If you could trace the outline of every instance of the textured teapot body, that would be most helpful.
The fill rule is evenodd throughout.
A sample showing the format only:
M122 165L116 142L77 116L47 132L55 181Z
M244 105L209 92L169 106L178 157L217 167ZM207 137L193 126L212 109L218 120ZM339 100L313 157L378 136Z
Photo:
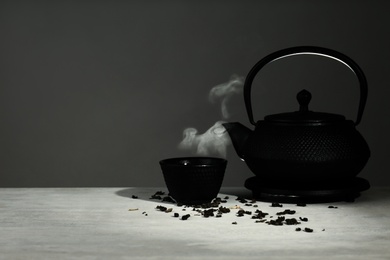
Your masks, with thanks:
M321 181L331 179L340 179L353 177L357 175L366 164L370 155L370 150L365 140L356 129L353 121L345 121L341 123L317 126L315 125L291 125L270 123L265 121L258 121L255 129L253 133L249 135L245 143L242 147L242 156L248 166L254 174L266 179L285 181Z

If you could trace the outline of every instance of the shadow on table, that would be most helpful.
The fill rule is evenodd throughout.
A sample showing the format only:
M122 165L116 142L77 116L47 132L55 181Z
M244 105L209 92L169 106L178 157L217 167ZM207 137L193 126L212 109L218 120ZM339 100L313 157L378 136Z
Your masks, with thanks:
M148 187L149 188L135 187L133 188L126 188L116 191L115 194L119 196L134 199L139 199L152 202L156 202L170 204L177 203L170 199L169 194L166 188L157 188L159 187L154 188ZM234 187L222 187L219 193L218 197L223 197L228 196L233 198L238 197L249 199L251 199L252 195L250 191L244 188Z

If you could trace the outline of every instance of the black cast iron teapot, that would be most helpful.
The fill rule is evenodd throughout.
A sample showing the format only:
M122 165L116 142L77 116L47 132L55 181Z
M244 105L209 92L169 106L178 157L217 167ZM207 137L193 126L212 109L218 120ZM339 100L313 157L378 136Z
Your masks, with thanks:
M224 126L228 131L234 147L240 158L244 160L250 169L255 175L264 179L290 182L297 181L314 182L318 181L339 180L355 177L365 166L370 156L370 149L362 136L355 127L360 123L366 102L367 96L367 83L364 73L355 62L345 55L336 51L321 47L303 46L285 49L275 52L263 58L251 69L246 78L244 86L244 99L249 120L255 127L254 131L239 123L225 123ZM265 65L279 59L300 54L319 55L334 59L342 63L354 72L360 82L360 101L356 121L346 120L344 116L335 114L315 112L309 110L308 105L311 98L311 93L304 89L296 95L300 106L299 111L294 112L269 115L262 120L255 122L253 118L251 98L251 85L256 75Z

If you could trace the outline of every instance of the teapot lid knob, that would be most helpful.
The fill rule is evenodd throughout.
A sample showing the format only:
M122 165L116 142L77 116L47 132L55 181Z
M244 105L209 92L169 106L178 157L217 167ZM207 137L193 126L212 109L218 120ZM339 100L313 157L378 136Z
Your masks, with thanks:
M344 116L340 115L320 112L314 112L309 110L308 106L311 100L312 96L310 92L304 89L297 94L297 99L299 103L300 107L299 111L283 113L265 116L264 120L270 123L274 123L279 124L281 123L286 124L297 125L316 126L334 124L342 122L346 120Z
M305 112L309 111L308 106L311 100L312 96L310 92L304 89L297 94L297 99L299 103L300 107L299 111L301 112Z

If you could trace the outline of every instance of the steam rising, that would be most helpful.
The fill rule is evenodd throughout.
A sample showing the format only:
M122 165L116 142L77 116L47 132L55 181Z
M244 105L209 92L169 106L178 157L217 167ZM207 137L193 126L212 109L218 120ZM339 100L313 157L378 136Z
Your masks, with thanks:
M202 134L198 134L198 130L194 128L188 128L183 131L184 138L179 145L179 149L190 150L200 156L218 156L226 158L227 147L231 142L226 130L222 125L223 121L218 121L210 128L206 132Z
M222 115L224 119L229 119L230 115L227 108L227 104L232 96L236 94L241 94L242 90L244 79L243 77L240 77L236 75L232 75L230 80L229 82L218 85L212 88L209 94L209 98L210 102L214 103L218 99L222 99L221 104L221 109Z
M178 147L183 150L188 150L199 156L214 156L226 158L227 152L227 146L231 144L230 138L226 130L223 126L224 121L217 121L214 125L209 128L205 133L199 134L197 129L193 128L186 128L183 133L183 138ZM242 92L243 82L244 78L234 74L228 82L216 86L211 89L209 95L209 101L213 103L220 99L221 101L221 110L223 119L228 119L230 115L227 108L228 103L231 97Z

